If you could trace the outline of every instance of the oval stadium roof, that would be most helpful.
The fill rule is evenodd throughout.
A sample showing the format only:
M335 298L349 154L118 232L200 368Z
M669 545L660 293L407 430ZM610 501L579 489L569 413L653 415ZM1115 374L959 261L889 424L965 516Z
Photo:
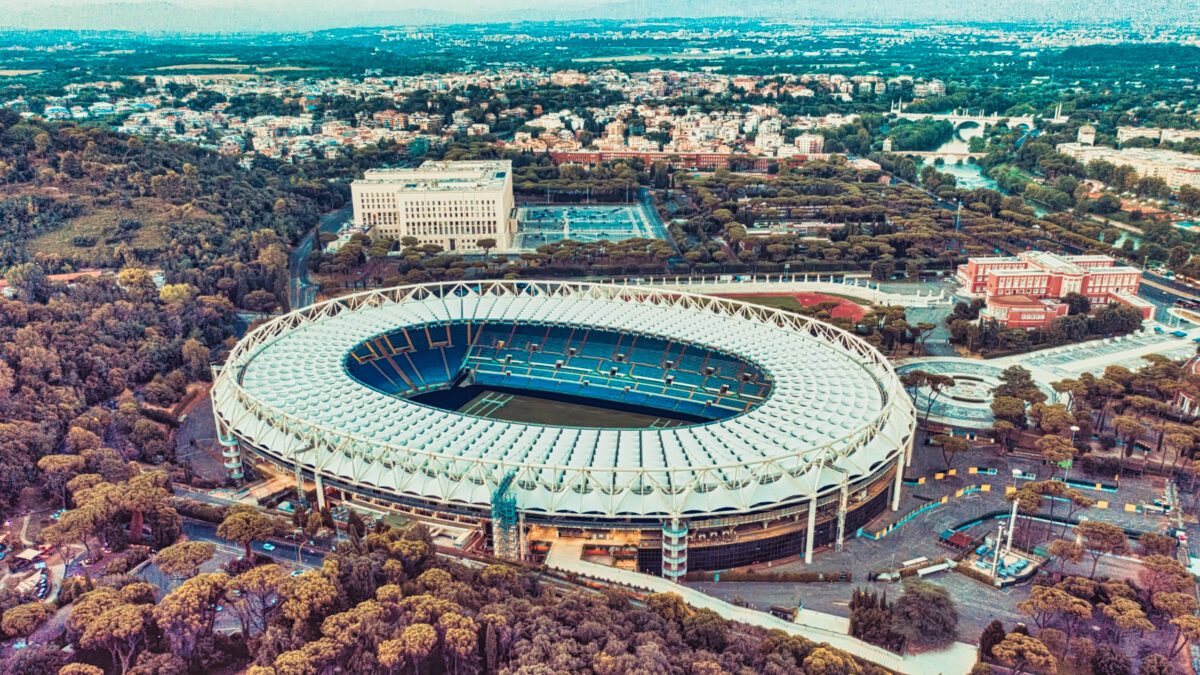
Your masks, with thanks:
M234 349L213 387L214 408L222 429L282 463L299 462L316 473L371 490L430 503L487 508L495 485L510 472L520 510L534 514L629 518L731 515L797 502L869 474L900 454L912 433L914 411L888 361L864 341L827 324L779 310L675 291L569 282L494 281L428 284L361 293L321 303L284 315L254 330ZM404 326L457 321L579 325L703 345L750 361L769 375L772 385L761 402L747 412L709 423L668 428L622 429L559 427L493 420L439 409L379 392L348 375L345 366L346 354L366 340Z

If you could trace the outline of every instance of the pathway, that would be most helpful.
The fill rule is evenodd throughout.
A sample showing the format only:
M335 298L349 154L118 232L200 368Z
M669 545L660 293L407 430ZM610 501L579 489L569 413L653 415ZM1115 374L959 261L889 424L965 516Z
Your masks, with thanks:
M957 641L944 650L902 656L854 638L842 632L846 620L828 614L807 610L799 614L795 623L753 609L737 606L688 587L657 577L581 560L584 540L560 540L552 544L545 563L550 568L605 582L654 593L676 593L693 607L712 610L724 618L768 629L776 629L842 650L903 675L957 675L969 672L976 662L976 647Z
M599 279L600 282L621 285L654 287L705 294L724 293L797 293L810 292L843 295L861 299L875 304L911 307L929 307L948 306L953 304L953 298L942 289L901 293L884 291L878 283L865 279L839 275L773 274L762 275L665 276L661 277L610 279Z

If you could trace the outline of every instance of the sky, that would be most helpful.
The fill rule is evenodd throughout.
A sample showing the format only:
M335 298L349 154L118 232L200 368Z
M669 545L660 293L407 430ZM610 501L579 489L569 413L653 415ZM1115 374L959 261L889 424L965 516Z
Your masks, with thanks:
M1159 24L1200 17L1200 0L839 0L833 3L828 0L0 0L0 27L43 29L116 29L140 31L228 32L233 31L301 31L337 27L531 20L628 19L645 18L739 16L805 19L975 21L1080 21L1126 19Z

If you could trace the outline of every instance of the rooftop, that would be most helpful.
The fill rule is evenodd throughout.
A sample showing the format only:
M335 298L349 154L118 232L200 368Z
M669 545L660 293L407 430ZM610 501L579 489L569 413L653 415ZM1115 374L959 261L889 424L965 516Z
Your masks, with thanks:
M410 287L343 298L282 317L244 339L224 370L241 378L221 377L216 407L238 433L263 447L290 447L285 420L299 423L321 440L303 452L302 462L396 493L410 493L434 500L485 505L498 478L515 470L523 508L546 513L589 513L610 517L735 512L791 501L838 483L845 474L853 481L878 469L900 446L912 409L888 363L866 344L825 324L736 302L647 289L548 282L506 287L498 283ZM774 385L762 403L747 412L706 424L651 429L567 428L494 420L441 410L377 391L346 375L344 356L362 342L402 326L465 320L480 323L517 320L531 324L565 323L702 345L752 361L773 377ZM245 405L271 413L263 416L240 414Z
M415 191L439 191L492 190L502 188L512 169L511 160L485 160L481 161L427 161L417 168L380 169L366 171L363 178L353 182L357 184L393 185L404 190Z

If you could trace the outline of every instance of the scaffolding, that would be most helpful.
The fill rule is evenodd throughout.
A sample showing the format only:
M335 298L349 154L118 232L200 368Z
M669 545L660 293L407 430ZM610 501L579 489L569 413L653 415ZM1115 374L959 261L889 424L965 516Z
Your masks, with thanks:
M491 506L493 545L494 556L507 560L519 560L521 552L521 520L518 513L516 496L510 491L516 475L515 471L510 471L502 479L492 495Z

